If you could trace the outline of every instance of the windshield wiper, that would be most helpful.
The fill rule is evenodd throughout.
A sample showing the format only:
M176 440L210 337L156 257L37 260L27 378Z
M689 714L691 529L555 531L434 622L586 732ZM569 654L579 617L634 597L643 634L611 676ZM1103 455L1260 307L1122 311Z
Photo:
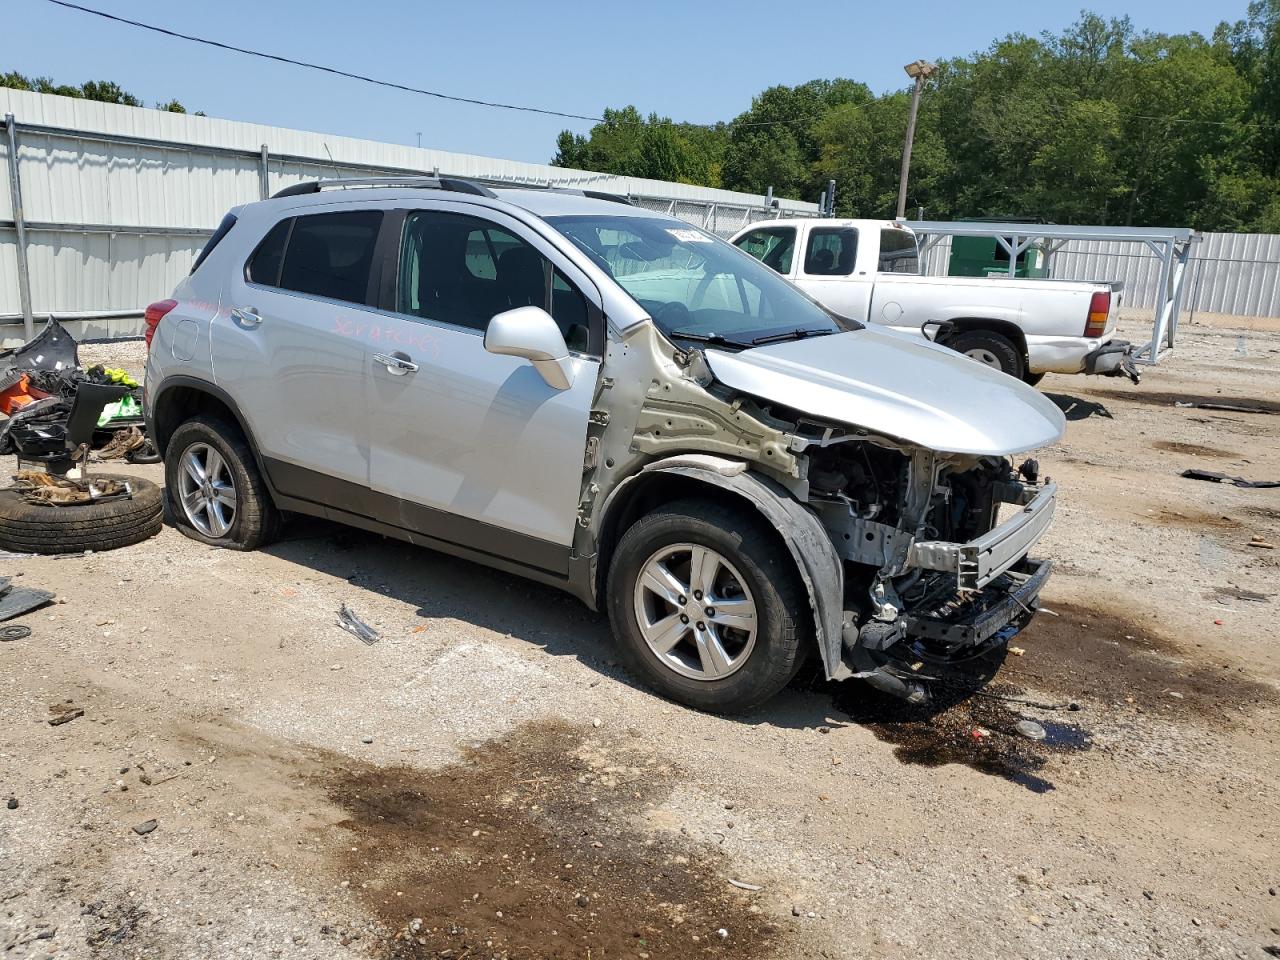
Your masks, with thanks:
M798 328L784 333L763 336L752 340L750 345L758 345L795 339L802 339L814 336L821 336L834 334L839 331L819 328L811 329Z
M752 347L757 341L749 343L728 338L718 333L702 333L690 331L673 330L668 333L669 337L684 339L696 342L745 348Z

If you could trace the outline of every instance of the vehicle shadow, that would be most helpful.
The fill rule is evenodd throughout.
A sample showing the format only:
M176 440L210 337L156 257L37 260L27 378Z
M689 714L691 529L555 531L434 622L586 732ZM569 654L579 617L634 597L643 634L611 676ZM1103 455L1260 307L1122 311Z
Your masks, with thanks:
M491 630L539 648L551 656L572 657L604 678L650 693L649 689L624 666L604 612L594 612L566 592L451 556L321 519L292 518L283 538L265 551L281 559L349 582L353 589L345 601L360 615L360 591L368 591L415 607L413 622L404 624L406 630L438 624L441 631L451 631L456 621ZM755 710L726 719L747 725L765 725L793 729L929 721L934 715L947 711L990 682L1000 664L994 661L961 678L949 677L947 684L929 684L930 700L918 706L879 693L860 680L826 681L816 650L797 676L783 692Z
M288 522L283 537L264 552L324 575L346 580L353 588L345 600L357 615L361 613L360 591L367 591L416 607L411 620L402 626L406 631L437 624L442 632L452 631L454 621L488 629L541 648L551 655L574 657L606 677L627 682L604 613L597 613L564 591L425 548L318 518L294 517Z
M1065 394L1044 393L1044 395L1059 407L1068 421L1081 421L1093 416L1108 419L1114 419L1113 415L1106 406L1100 403Z

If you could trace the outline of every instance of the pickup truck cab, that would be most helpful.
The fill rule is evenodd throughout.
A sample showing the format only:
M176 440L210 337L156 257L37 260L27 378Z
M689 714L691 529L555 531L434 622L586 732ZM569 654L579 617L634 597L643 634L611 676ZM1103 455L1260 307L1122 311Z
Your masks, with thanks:
M777 693L812 654L831 680L859 676L888 691L915 697L949 667L994 654L1032 617L1051 565L1028 556L1054 515L1055 487L1010 458L1059 439L1066 422L1055 404L1026 385L937 346L836 316L749 256L704 230L616 199L566 190L493 187L447 177L306 182L231 211L173 295L148 307L145 414L164 468L174 523L184 534L217 547L250 550L271 542L287 512L322 516L556 586L609 613L615 636L637 675L671 698L708 711L743 711Z
M1034 385L1047 373L1125 375L1137 382L1138 373L1129 359L1129 343L1114 339L1122 289L1121 283L990 277L938 277L921 275L916 235L902 223L881 220L781 219L750 225L732 237L731 242L766 264L837 314L923 336Z

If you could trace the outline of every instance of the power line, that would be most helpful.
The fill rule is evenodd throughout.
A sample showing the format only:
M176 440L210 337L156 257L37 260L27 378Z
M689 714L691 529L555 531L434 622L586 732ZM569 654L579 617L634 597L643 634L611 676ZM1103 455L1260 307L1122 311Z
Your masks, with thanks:
M335 68L241 47L180 32L130 19L63 0L46 0L54 5L172 37L221 49L315 70L384 87L450 101L488 107L603 123L603 118L530 106L505 103L453 95L383 80Z

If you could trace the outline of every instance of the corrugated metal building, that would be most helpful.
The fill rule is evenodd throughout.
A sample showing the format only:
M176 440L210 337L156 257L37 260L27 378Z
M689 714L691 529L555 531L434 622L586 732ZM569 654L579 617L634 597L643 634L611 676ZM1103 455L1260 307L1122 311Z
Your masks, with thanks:
M764 196L413 147L0 88L0 116L14 115L33 313L38 315L139 310L149 302L163 297L189 269L204 240L230 206L261 198L295 182L325 177L437 172L452 176L594 189L627 195L647 207L662 210L726 236L750 222L774 216L813 216L819 208L812 203L780 199L777 211L766 209ZM0 317L12 322L22 310L6 136L0 136ZM83 330L87 336L121 335L137 331L136 319L103 317Z

